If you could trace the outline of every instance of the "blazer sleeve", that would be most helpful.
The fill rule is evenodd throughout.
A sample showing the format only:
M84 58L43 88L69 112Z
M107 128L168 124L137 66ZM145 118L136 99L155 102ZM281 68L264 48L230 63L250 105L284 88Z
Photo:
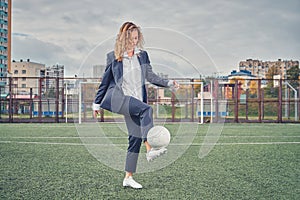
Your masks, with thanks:
M106 92L111 80L113 79L112 70L112 64L113 60L111 60L111 56L107 55L107 63L105 71L103 75L102 80L100 84L97 92L95 97L94 104L100 104L96 107L100 109L100 105L106 93ZM97 108L96 110L98 110Z
M169 87L169 84L168 86L169 81L168 79L164 79L160 77L156 74L153 72L148 55L146 51L144 51L144 58L145 64L143 64L146 69L146 80L155 85L161 87Z

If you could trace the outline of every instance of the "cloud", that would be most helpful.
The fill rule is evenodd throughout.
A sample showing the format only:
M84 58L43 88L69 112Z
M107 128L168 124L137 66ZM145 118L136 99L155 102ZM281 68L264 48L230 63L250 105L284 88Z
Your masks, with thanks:
M16 60L25 59L30 59L31 61L45 64L46 66L50 66L56 64L63 64L69 72L73 74L75 69L80 65L76 64L81 61L70 57L61 46L39 40L38 39L27 34L13 33L12 54L12 59Z
M52 60L57 59L57 56L64 53L64 50L60 47L52 44L48 42L44 42L33 37L27 34L22 34L16 33L14 34L13 35L13 57L19 57L19 55L23 55L28 57L29 58L33 56L35 56L32 58L40 58L43 60Z
M275 0L247 1L241 0L222 1L186 0L162 1L158 0L146 1L139 1L129 0L119 1L103 0L95 1L89 0L77 1L27 0L27 1L13 1L13 55L21 58L28 57L50 65L48 62L59 62L67 65L71 75L83 63L91 65L99 60L97 64L101 64L105 55L104 51L112 48L103 47L101 51L90 52L100 43L116 35L121 24L126 21L133 21L142 27L145 32L146 47L152 46L163 47L175 52L181 52L187 58L203 68L229 73L232 69L237 69L239 61L249 58L268 60L277 60L278 58L299 60L300 45L299 41L300 29L300 15L298 11L300 4L299 0L291 0L283 1ZM202 46L199 53L191 50L197 48L191 45L190 40L178 42L176 37L146 34L149 27L157 27L166 28L177 31L187 36ZM153 56L152 60L163 65L175 64L172 61ZM205 56L204 50L210 55L212 61ZM180 69L181 64L177 59L177 65ZM204 71L209 75L210 71ZM92 59L87 55L92 55Z

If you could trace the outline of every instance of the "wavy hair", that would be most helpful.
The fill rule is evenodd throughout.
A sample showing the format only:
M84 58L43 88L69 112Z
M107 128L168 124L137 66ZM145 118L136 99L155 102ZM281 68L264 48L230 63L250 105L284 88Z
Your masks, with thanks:
M138 38L137 47L139 48L143 48L144 40L143 35L139 27L133 23L131 22L125 22L121 27L117 36L116 40L115 47L114 51L115 57L118 61L122 61L123 55L127 48L132 42L131 41L131 32L135 30L139 31L138 32Z

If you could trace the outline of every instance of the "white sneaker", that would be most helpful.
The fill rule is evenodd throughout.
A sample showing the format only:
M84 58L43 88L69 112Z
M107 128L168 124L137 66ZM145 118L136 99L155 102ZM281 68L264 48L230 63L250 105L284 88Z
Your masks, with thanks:
M132 176L127 177L129 178L124 178L123 182L123 186L126 187L130 187L136 189L141 189L142 187L142 185L136 182L132 177Z
M153 148L152 148L147 152L146 157L148 162L149 162L162 155L166 153L167 151L168 150L164 147L160 148L157 149Z

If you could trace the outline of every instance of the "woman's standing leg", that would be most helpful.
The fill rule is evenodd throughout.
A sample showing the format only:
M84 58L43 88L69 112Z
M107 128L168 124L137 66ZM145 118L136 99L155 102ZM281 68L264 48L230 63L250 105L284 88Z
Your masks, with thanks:
M125 116L125 120L128 132L128 146L126 159L125 166L125 171L127 172L127 176L129 176L136 172L137 163L138 157L139 154L142 141L141 128L139 124L140 124L140 121L138 117L134 116Z
M135 188L143 188L140 184L133 180L132 176L136 171L138 158L142 141L146 139L148 130L153 127L152 112L152 108L148 105L135 98L126 96L125 101L124 101L119 114L123 114L124 116L128 132L128 140L129 144L128 146L126 158L125 167L126 174L123 182L123 186L127 186Z

